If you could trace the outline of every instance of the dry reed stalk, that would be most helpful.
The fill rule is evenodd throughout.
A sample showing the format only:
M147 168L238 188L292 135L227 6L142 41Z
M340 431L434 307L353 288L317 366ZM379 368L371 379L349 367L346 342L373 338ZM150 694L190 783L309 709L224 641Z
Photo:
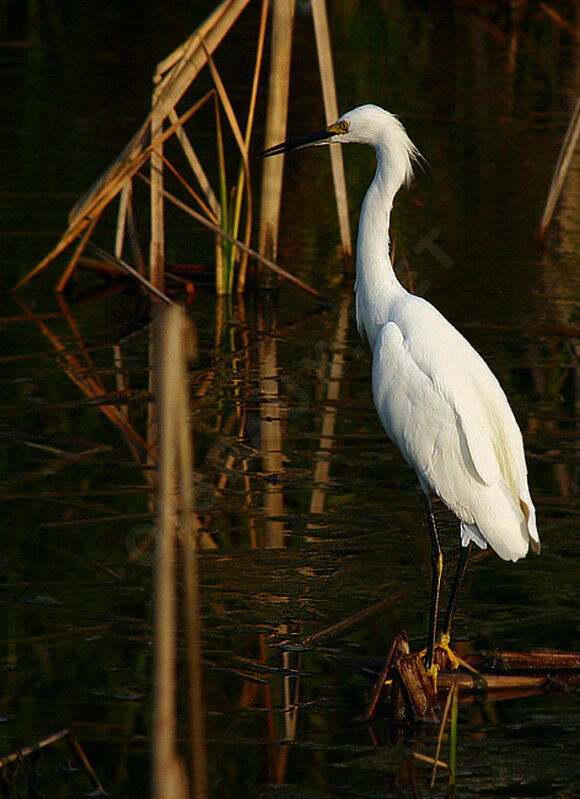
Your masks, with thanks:
M266 124L264 146L266 148L285 138L287 125L289 86L293 27L295 8L295 0L275 0L273 7L272 22L270 74L268 92ZM274 261L277 255L278 235L283 179L284 157L267 159L263 164L260 212L260 218L258 251L265 257Z
M502 672L506 673L520 670L531 671L580 671L580 653L576 652L548 651L534 651L526 653L507 651L503 651L482 658L492 672Z
M211 207L205 203L197 193L167 158L163 156L164 165L169 169L176 178L183 186L186 190L195 200L207 216L208 219L217 225L221 222L221 209L218 205L218 214L214 213Z
M55 289L56 293L59 294L64 291L73 272L99 220L101 214L97 214L91 221L84 233L69 263L63 273Z
M106 206L121 190L125 184L142 166L147 160L152 150L160 143L165 141L181 126L213 95L211 91L199 100L173 124L147 146L140 150L131 158L126 157L127 148L99 181L96 188L92 190L79 202L83 204L79 211L73 210L69 216L69 227L52 251L23 278L13 287L13 291L17 290L42 270L67 248L75 238L81 234L91 222L93 218L101 213Z
M205 55L200 45L200 37L196 32L184 46L185 59L183 64L175 64L171 70L161 79L163 65L170 63L171 57L157 67L156 80L160 85L156 94L156 104L142 125L119 156L74 207L69 214L68 228L57 244L35 268L16 284L14 290L18 289L55 259L90 223L116 195L122 188L126 180L139 169L153 150L159 155L165 140L184 124L186 115L172 124L163 135L155 136L155 131L175 106L205 63ZM206 33L206 46L209 52L213 52L250 0L226 0L199 30ZM160 210L159 195L153 203L152 210L156 216L154 245L155 257L159 259L162 246L159 229ZM147 145L150 131L154 131L151 144Z
M132 189L128 204L127 215L127 223L131 252L138 271L140 275L145 276L145 263L137 235L132 198ZM132 187L132 180L131 182L131 189ZM181 128L177 128L179 131Z
M221 209L218 200L200 161L184 129L180 126L176 131L176 136L189 163L193 173L198 182L201 189L204 194L209 205L208 209L192 190L189 187L188 190L198 201L210 218L219 223L221 216ZM169 113L169 118L171 122L175 122L177 114L174 108ZM168 166L168 162L164 157L164 163ZM184 180L179 175L179 180Z
M384 686L387 680L388 676L396 651L400 649L401 643L399 638L395 638L393 642L384 666L378 680L374 686L370 701L364 718L366 722L371 722L375 714L377 705ZM408 644L406 644L406 650L409 650Z
M333 353L327 378L326 395L327 402L324 406L321 430L317 452L315 456L315 463L313 477L314 486L312 491L310 507L310 513L314 514L323 513L330 470L330 456L334 441L334 435L338 411L336 404L340 391L340 384L344 367L344 355L350 315L351 291L344 293L341 300L333 348Z
M151 150L150 159L150 173L151 177L150 196L150 227L151 225L149 252L149 278L152 285L164 292L165 279L164 275L165 261L164 197L163 192L164 185L163 164L163 142L159 141L157 145ZM151 137L158 139L163 132L163 125L166 114L158 98L162 91L161 87L157 87L153 92L151 122Z
M208 63L214 84L242 157L242 166L235 195L235 202L233 216L229 223L232 235L237 238L241 209L244 179L247 187L247 209L246 244L249 244L251 231L252 205L251 180L248 153L249 140L251 132L251 127L245 132L247 136L243 137L225 87L210 53L206 52ZM231 293L233 277L233 262L225 266L228 273L228 285L222 287L226 290L218 293ZM222 205L224 209L228 202L228 198L224 198ZM223 169L225 181L225 163ZM221 129L219 139L221 146ZM201 42L205 50L205 42ZM219 113L217 119L219 125ZM222 219L222 223L228 220Z
M556 164L538 234L538 241L543 242L566 177L580 132L580 97L574 109Z
M311 4L324 105L326 123L329 124L339 117L330 36L326 6L326 0L311 0ZM330 147L331 168L333 177L343 255L352 258L352 245L342 147Z
M241 250L260 263L296 285L303 290L321 300L325 300L324 296L319 292L272 261L228 234L221 228L210 221L167 191L164 192L165 197L186 213L219 235L232 243ZM138 172L138 177L147 183L151 181L144 175Z
M124 186L120 192L115 241L114 252L115 257L121 258L123 253L125 234L128 212L132 190L132 180L129 180Z
M192 331L182 310L174 306L161 312L156 327L156 353L159 357L155 364L159 417L160 459L158 499L158 533L155 578L155 674L153 748L153 799L180 799L189 796L188 781L176 748L176 658L177 646L175 601L177 590L174 559L178 528L184 551L186 616L186 630L188 649L192 774L195 799L204 799L207 791L203 723L201 676L201 637L199 615L199 593L193 524L193 490L192 481L193 463L188 418L188 390L187 363L193 352Z
M160 79L153 92L151 119L152 137L162 130L164 120L176 106L212 53L217 47L250 0L231 0L219 8L219 13L211 15L211 21L202 26L207 38L207 44L199 31L189 40L178 60L165 60L164 64L173 64L161 79L162 72L158 67L154 80ZM151 153L151 230L150 253L150 276L152 284L162 290L164 283L164 255L163 172L162 143L161 141Z
M451 688L453 684L457 684L461 693L477 694L507 691L524 691L542 689L546 684L546 676L504 675L482 674L455 672L439 672L437 683L438 691L444 693Z
M185 56L191 52L191 47L196 44L197 37L200 35L205 37L210 29L215 27L228 8L231 4L231 0L223 0L207 19L183 42L157 65L153 78L154 86L162 81L164 75L172 69Z
M247 152L249 148L255 113L263 54L268 14L269 0L262 0L262 4L254 71L244 141ZM247 253L242 253L238 274L237 289L238 294L241 295L245 289L247 269ZM251 239L252 216L249 212L246 217L246 228L244 240L245 244L249 246ZM241 208L242 173L240 172L236 197L236 203L239 196ZM248 195L251 199L251 185L248 183ZM237 206L235 213L239 213Z
M433 758L429 756L425 755L421 753L413 752L412 757L417 760L442 768L449 770L448 764L443 761L437 761Z
M163 68L173 58L173 54L159 64L154 75L154 83L159 85L158 102L160 106L158 112L161 117L166 117L170 109L176 106L179 101L206 63L206 58L201 43L203 37L207 49L210 53L214 52L248 4L251 0L226 0L199 29L192 34L182 47L184 48L179 58L175 59L172 66L167 70Z
M196 31L188 40L184 60L187 70L180 65L175 73L171 69L162 79L160 69L164 62L158 65L153 82L163 84L158 95L159 108L155 110L156 118L166 118L171 108L174 108L205 63L205 57L200 47L198 35ZM91 189L76 205L69 216L69 227L86 215L88 203L93 204L102 191L103 186L115 181L117 172L127 164L135 161L147 146L154 110L152 109L143 124L116 160ZM211 53L215 50L233 23L248 4L249 0L226 0L199 30L205 31L207 24L206 45ZM173 131L183 124L183 120L173 125Z
M437 768L439 762L439 757L443 740L443 737L448 715L454 699L456 697L458 690L458 684L454 683L448 693L441 720L439 730L432 774L430 786L431 790L433 789L435 785Z
M159 289L151 283L135 269L121 259L112 256L101 248L91 242L89 245L90 249L97 253L102 259L111 264L118 267L145 288L157 298L161 300L168 305L176 305L171 299Z

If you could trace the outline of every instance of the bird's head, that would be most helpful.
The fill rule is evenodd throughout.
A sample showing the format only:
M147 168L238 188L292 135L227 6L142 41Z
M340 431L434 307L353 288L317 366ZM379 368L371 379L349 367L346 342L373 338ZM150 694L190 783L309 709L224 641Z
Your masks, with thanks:
M384 149L392 166L400 167L401 175L401 182L408 180L412 172L412 162L419 157L419 153L409 138L401 122L391 113L375 105L367 104L346 112L335 122L323 129L270 147L262 153L260 157L266 157L308 147L337 143L345 144L350 143L368 144L378 152Z

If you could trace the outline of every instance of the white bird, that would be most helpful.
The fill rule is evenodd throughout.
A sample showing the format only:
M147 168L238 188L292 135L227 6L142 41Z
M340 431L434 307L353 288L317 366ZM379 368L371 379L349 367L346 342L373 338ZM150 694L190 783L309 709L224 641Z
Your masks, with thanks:
M363 202L360 215L356 256L356 313L359 330L365 332L373 354L372 383L375 406L385 430L415 471L424 494L431 537L433 571L429 633L424 665L432 671L443 560L429 495L434 492L460 520L460 557L441 639L444 646L448 644L456 597L466 566L470 542L483 549L489 544L502 559L515 561L527 555L529 546L539 554L540 546L534 507L529 491L522 436L503 389L483 359L459 332L427 300L409 293L398 281L389 258L389 223L394 197L403 184L411 180L413 162L420 156L399 120L390 113L374 105L364 105L348 112L322 131L266 149L265 156L314 145L336 143L363 143L374 148L377 161L376 173Z

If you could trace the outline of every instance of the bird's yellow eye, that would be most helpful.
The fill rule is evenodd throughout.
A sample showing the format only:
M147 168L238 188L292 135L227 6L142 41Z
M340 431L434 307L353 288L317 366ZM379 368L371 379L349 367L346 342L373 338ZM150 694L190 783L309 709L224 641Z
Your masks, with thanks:
M348 132L350 128L350 124L346 119L342 119L328 126L327 130L333 134L344 134Z

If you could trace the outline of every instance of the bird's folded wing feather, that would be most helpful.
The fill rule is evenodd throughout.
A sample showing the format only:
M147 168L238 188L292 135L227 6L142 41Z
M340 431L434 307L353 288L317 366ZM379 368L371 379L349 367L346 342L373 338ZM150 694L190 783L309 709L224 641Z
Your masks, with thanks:
M414 318L409 325L390 322L381 328L375 344L375 361L380 360L382 366L379 370L401 381L401 391L407 383L406 392L421 394L423 403L428 396L435 408L442 401L454 415L465 465L475 479L485 485L495 485L502 475L507 481L516 485L525 479L526 470L520 433L504 393L489 368L467 341L430 305L423 303L415 307ZM415 334L419 328L422 335Z

